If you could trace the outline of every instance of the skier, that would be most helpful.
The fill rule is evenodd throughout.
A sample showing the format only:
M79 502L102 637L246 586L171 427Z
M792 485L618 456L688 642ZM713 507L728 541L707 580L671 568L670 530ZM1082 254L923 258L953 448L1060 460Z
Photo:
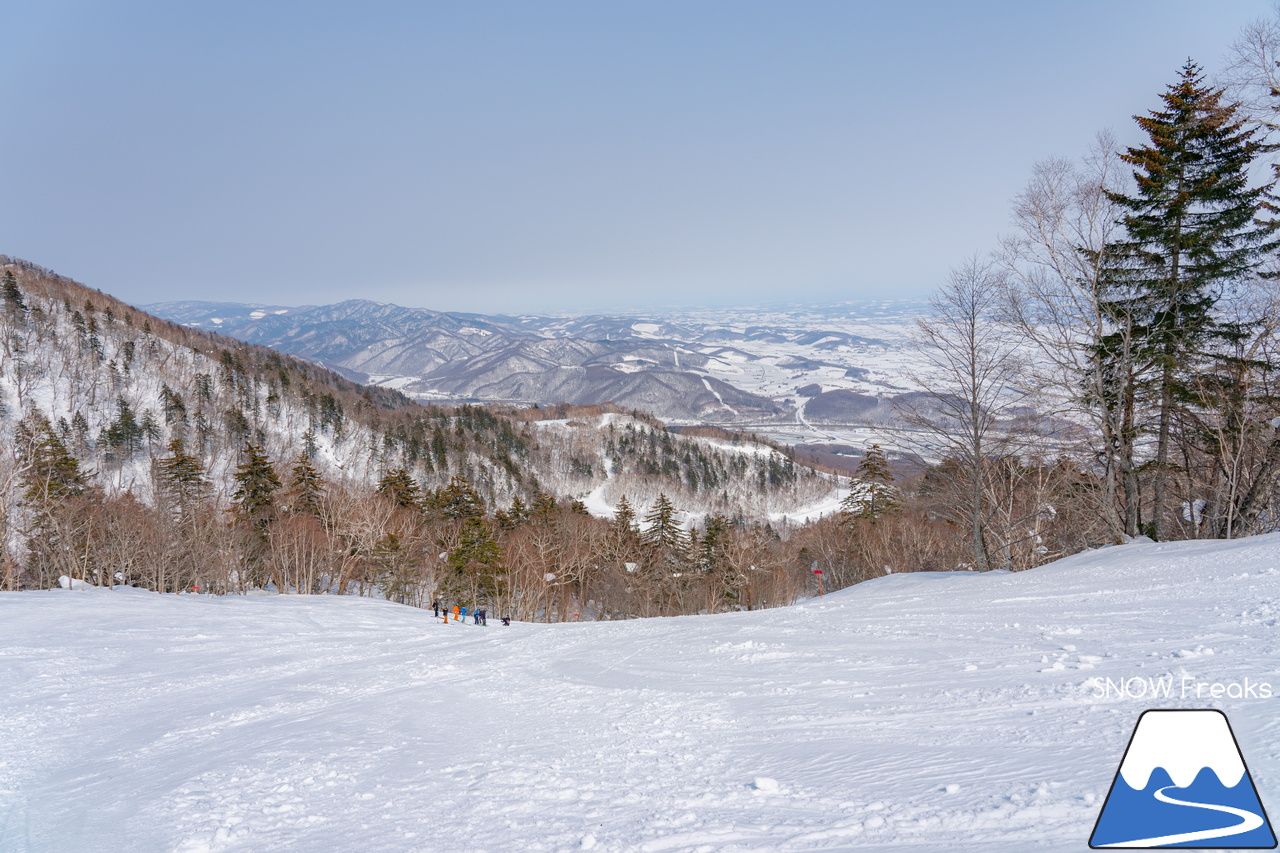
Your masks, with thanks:
M482 608L478 612L479 624L483 626L487 626L487 615L486 610Z
M459 616L460 606L455 604L453 608L454 620L455 622L459 621Z
M438 599L433 599L433 606L434 614L437 619L440 615L440 603Z
M480 625L481 620L480 611L478 608L473 611L473 625Z
M460 608L461 621L465 623L465 619L468 613L468 608L464 607Z

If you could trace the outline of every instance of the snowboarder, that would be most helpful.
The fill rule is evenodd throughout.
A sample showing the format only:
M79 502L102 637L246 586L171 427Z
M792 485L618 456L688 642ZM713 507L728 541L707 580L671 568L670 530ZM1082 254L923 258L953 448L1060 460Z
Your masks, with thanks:
M486 610L482 608L478 612L479 624L483 626L487 626L487 615Z
M480 625L481 620L479 608L473 611L473 625Z
M503 626L510 626L510 617L503 617L501 621Z
M440 614L440 603L438 599L434 599L433 602L433 608L435 617L439 618Z
M455 622L459 620L459 614L460 608L458 604L453 607L454 620Z

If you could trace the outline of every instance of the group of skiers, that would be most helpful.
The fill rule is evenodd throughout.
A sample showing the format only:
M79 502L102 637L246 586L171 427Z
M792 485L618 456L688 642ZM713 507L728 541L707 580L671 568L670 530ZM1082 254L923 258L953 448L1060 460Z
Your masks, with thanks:
M451 612L455 622L465 622L469 611L468 607L456 604L451 609L447 606L442 607L440 602L437 598L433 603L433 610L437 619L443 615L445 623L449 622ZM487 611L481 607L475 607L470 610L473 620L473 624L481 626L487 626ZM502 625L510 627L510 617L503 616L501 620Z

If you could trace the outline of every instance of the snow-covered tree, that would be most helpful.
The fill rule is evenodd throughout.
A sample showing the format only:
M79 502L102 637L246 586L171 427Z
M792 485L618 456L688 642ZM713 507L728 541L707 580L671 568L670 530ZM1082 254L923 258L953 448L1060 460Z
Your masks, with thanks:
M897 491L892 485L893 479L884 453L878 444L873 443L867 449L855 472L851 485L851 493L842 501L841 512L846 520L864 520L874 522L883 514L901 512L901 503Z

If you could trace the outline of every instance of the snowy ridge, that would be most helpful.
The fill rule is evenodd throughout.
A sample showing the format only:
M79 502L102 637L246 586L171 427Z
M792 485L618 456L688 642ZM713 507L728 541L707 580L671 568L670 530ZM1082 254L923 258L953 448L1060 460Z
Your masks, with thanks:
M928 367L907 342L915 318L926 306L920 301L906 301L773 309L743 308L666 313L656 316L520 316L452 314L351 299L340 304L289 309L232 303L176 302L149 306L159 315L190 326L215 325L221 332L345 369L354 378L395 388L423 400L592 405L606 402L645 411L672 423L734 423L787 443L812 441L811 430L795 418L798 398L814 397L809 417L844 442L866 438L861 409L917 386L908 377ZM876 418L891 416L887 407Z

